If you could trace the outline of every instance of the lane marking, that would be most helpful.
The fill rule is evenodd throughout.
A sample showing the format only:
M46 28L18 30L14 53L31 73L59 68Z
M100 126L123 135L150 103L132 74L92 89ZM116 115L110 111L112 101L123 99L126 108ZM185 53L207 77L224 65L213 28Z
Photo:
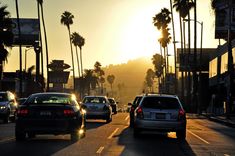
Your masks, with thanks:
M0 144L1 143L14 140L16 138L14 137L9 137L11 138L7 138L0 140Z
M96 152L97 154L101 154L101 153L104 149L104 147L102 145Z
M129 118L129 114L125 119L126 122Z
M116 128L111 134L108 138L109 139L111 139L115 133L120 129L118 128Z
M200 140L207 144L211 144L210 143L202 138L191 131L189 130L187 130L188 132Z

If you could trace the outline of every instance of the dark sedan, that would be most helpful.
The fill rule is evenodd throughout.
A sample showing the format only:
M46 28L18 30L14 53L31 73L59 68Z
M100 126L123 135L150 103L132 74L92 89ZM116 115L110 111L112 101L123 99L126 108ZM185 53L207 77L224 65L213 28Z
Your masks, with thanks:
M137 95L134 100L133 103L128 103L129 106L131 106L129 114L130 116L130 127L133 127L134 125L134 112L137 107L138 107L141 100L143 96L144 95Z
M114 98L108 98L108 102L109 101L112 108L112 112L115 114L117 114L117 106L118 102L116 102Z
M85 136L85 112L80 106L76 100L76 98L73 94L61 93L38 93L36 94L32 94L19 108L17 112L16 124L15 129L15 136L17 141L25 140L26 136L30 138L34 137L38 134L52 134L56 135L61 134L71 134L71 141L76 141L81 138Z

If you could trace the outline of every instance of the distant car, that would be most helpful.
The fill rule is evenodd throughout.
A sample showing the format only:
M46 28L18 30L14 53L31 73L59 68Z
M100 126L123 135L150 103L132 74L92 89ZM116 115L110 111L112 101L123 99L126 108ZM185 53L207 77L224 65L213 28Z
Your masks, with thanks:
M141 100L143 96L144 95L137 95L134 100L133 103L128 103L128 104L130 107L129 116L130 114L130 127L133 127L134 125L134 112L137 107L138 107Z
M105 96L85 96L83 99L82 103L82 107L86 110L86 118L89 119L104 119L108 123L112 121L112 108L109 102L107 97Z
M25 140L26 136L30 138L34 137L38 134L52 134L56 135L61 134L71 134L71 141L76 141L81 138L85 136L85 112L78 103L75 96L76 95L64 93L47 93L39 93L30 95L28 99L21 105L19 107L17 111L17 115L15 129L15 137L17 141Z
M118 102L116 102L114 98L108 98L109 103L110 103L112 108L112 112L115 114L117 114L117 109L118 111L117 106Z
M178 139L185 139L186 137L186 114L182 106L180 101L177 96L171 95L156 94L154 95L147 95L143 96L141 101L139 105L135 110L134 117L134 136L138 136L140 132L146 130L150 130L168 132L176 132L176 135Z
M16 101L15 95L12 92L8 91L3 91L5 92L0 92L0 119L2 119L4 123L8 123L9 121L9 119L13 119L14 121L15 117L15 116L18 105Z

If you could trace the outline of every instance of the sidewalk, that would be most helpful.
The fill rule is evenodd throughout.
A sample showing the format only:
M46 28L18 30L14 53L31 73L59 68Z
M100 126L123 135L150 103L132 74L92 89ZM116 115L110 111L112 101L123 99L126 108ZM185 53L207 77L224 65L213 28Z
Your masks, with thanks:
M227 126L235 128L235 117L234 113L233 115L231 115L230 119L226 119L226 116L224 115L220 115L216 116L211 114L202 113L202 115L207 117L209 120L224 124L224 125L228 125Z

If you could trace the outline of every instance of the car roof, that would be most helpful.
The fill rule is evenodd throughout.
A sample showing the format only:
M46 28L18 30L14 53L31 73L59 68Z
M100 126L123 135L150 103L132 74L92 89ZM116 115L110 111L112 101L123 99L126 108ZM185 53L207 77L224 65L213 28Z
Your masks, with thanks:
M106 98L106 96L98 95L100 96L95 95L93 96L86 96L83 98L88 97L101 97Z
M55 92L42 92L40 93L35 93L31 95L73 95L69 93Z
M165 94L145 94L144 97L165 97L174 98L178 98L177 95Z

